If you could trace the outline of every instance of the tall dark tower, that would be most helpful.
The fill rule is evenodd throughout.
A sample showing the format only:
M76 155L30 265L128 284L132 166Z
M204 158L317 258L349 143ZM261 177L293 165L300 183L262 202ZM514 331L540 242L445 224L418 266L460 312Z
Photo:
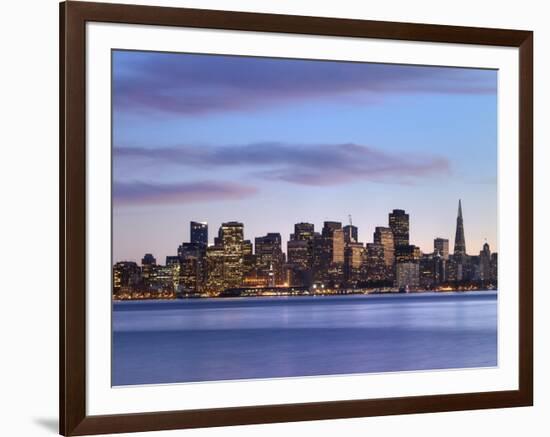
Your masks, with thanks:
M465 242L463 220L461 204L461 200L459 198L457 221L455 238L454 251L454 256L466 256L466 247Z
M190 237L191 243L197 244L205 248L208 246L208 226L206 222L200 222L190 221Z
M391 228L393 235L393 239L395 248L402 246L409 246L409 216L404 210L394 209L389 215L389 227Z

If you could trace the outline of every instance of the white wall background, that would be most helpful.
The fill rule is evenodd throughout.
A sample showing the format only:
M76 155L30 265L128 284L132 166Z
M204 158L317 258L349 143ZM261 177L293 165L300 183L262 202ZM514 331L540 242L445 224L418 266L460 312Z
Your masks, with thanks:
M2 353L0 364L0 394L2 409L0 424L0 435L37 437L55 434L57 429L58 301L57 292L58 220L58 7L55 0L27 0L19 2L3 2L0 8L2 19L1 32L0 104L2 108L0 178L2 212L0 216L0 334ZM495 0L462 0L458 2L443 2L435 0L352 1L296 0L179 0L138 0L134 3L264 12L523 29L535 30L535 216L543 218L549 210L546 190L550 177L546 167L550 156L550 126L545 98L550 97L550 30L545 2L534 0L507 2ZM147 434L148 436L175 435L189 437L311 435L363 436L367 435L441 437L490 434L501 437L522 435L547 436L550 428L547 418L550 407L550 316L550 294L545 288L545 246L550 245L550 227L542 220L535 221L535 407L525 408L431 414L180 431Z

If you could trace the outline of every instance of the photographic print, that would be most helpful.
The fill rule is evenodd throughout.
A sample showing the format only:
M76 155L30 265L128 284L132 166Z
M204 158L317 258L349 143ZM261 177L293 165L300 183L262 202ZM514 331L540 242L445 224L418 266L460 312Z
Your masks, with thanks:
M358 62L122 50L112 50L112 386L116 386L475 368L497 367L498 250L497 201L497 70Z

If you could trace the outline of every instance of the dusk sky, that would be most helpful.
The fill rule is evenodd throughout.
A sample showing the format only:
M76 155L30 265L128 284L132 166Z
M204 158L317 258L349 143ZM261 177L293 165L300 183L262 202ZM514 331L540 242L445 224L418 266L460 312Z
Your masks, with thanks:
M296 222L311 222L319 232L325 219L346 223L350 213L362 243L372 242L375 226L388 226L388 213L393 209L405 209L410 215L410 240L425 252L432 252L434 237L448 238L453 249L458 199L462 199L467 252L477 255L485 239L497 251L497 70L491 70L227 56L128 51L113 51L113 260L140 261L144 253L152 253L161 264L167 255L175 255L179 244L189 240L189 221L208 221L211 244L222 221L243 221L246 239L280 231L285 245Z

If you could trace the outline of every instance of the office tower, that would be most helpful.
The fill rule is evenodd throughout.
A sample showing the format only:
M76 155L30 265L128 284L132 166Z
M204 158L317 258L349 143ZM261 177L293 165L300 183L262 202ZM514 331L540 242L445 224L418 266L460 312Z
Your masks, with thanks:
M396 247L395 252L395 263L412 262L417 262L420 260L421 254L420 248L414 245L401 245Z
M322 236L325 241L325 253L327 264L334 263L339 264L343 264L344 260L344 238L342 226L340 222L325 221L322 231Z
M448 260L449 258L449 241L448 239L440 238L435 238L434 241L434 254L439 253L443 259Z
M235 222L222 223L219 233L219 240L224 251L224 282L226 288L237 288L242 285L243 273L243 251L244 229L243 223Z
M356 242L350 242L346 244L344 254L344 278L348 286L354 286L362 279L362 275L364 264L364 254L365 248L362 243Z
M186 293L193 293L201 291L204 284L206 272L206 263L205 259L206 253L206 247L201 243L194 242L196 243L183 243L179 246L177 251L181 266L180 271L180 288Z
M190 242L195 243L205 248L208 246L208 226L206 222L200 222L190 221Z
M460 257L466 257L466 248L464 232L463 218L462 213L461 201L459 198L458 211L456 225L456 229L454 249L454 255Z
M373 239L374 243L382 246L384 251L384 257L385 263L388 268L392 268L395 258L395 252L393 234L391 228L387 227L376 227L374 232Z
M205 291L210 294L216 295L225 290L224 273L224 268L225 254L223 246L211 246L206 249L206 273Z
M491 253L489 245L486 241L479 255L479 268L480 280L485 281L490 281L492 278Z
M148 253L144 255L141 261L142 267L142 277L143 281L146 286L150 286L154 285L156 281L155 277L156 277L157 266L155 257L152 254Z
M142 266L149 265L156 265L156 260L155 258L152 254L148 253L146 254L145 254L141 261Z
M439 272L437 270L437 260L442 257L437 253L437 255L430 254L426 254L422 255L419 261L419 282L421 287L426 290L432 289L436 284L436 276L439 276Z
M141 280L141 270L137 264L138 263L127 261L123 261L121 262L117 262L113 267L113 293L116 294L122 291L124 288L133 287L139 284Z
M291 240L304 240L309 241L313 239L314 235L314 225L310 223L298 223L294 225L294 234L291 234Z
M396 264L396 280L395 285L400 289L415 289L419 287L420 271L418 262L404 262Z
M268 277L268 286L274 286L281 285L285 282L283 274L283 265L285 261L285 258L281 248L282 240L280 233L268 233L267 235L255 238L255 246L256 266L259 276Z
M344 239L345 243L359 242L358 241L358 229L357 227L350 224L343 227Z
M150 281L149 288L152 291L160 292L165 291L175 292L178 288L180 277L180 264L171 264L173 265L157 266L156 269L155 276L153 281Z
M253 246L251 240L244 240L242 245L243 255L243 275L245 276L251 273L255 269L256 263L256 258L253 252Z
M170 265L178 265L180 264L180 260L179 256L166 256L166 260L165 265L169 266Z
M439 285L447 280L447 264L448 260L445 259L442 255L438 253L434 253L433 258L433 263L434 281L434 285Z
M288 262L297 266L301 270L308 270L311 266L311 242L306 240L289 240L287 243L287 250Z
M403 210L398 209L394 209L389 215L389 226L392 230L394 241L394 247L403 246L409 245L409 215Z
M384 254L384 248L381 244L371 243L366 244L366 260L367 280L370 282L379 282L387 280L387 268L385 259Z

